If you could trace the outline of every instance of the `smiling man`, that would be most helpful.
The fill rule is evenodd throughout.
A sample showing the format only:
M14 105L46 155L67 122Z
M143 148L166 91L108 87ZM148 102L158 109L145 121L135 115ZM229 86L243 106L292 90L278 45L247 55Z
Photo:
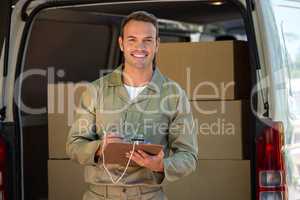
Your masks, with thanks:
M119 45L124 57L124 62L113 72L93 82L91 88L84 93L81 100L81 109L85 112L77 112L76 120L70 131L67 143L67 152L70 158L85 166L85 180L88 184L88 188L84 196L84 200L108 199L157 200L168 199L162 190L162 181L174 181L189 174L196 169L198 150L195 127L188 99L182 88L175 82L161 74L155 62L155 57L158 51L159 41L158 23L156 17L146 12L138 11L129 15L123 20L119 41ZM103 165L103 151L110 142L129 142L136 138L140 138L148 143L163 145L163 149L158 155L150 155L142 151L124 152L127 158L131 158L138 166L126 167L114 164Z

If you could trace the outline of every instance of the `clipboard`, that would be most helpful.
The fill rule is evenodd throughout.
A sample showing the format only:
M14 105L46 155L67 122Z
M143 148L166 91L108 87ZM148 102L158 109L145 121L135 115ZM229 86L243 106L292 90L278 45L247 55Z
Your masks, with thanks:
M118 164L122 166L126 166L127 163L129 158L125 157L127 152L129 153L133 148L133 144L131 143L108 143L104 150L105 162L105 164ZM163 145L155 144L136 144L135 147L135 151L140 150L142 150L147 153L151 155L156 155L163 149ZM139 165L132 160L131 160L129 164L130 167L138 167Z

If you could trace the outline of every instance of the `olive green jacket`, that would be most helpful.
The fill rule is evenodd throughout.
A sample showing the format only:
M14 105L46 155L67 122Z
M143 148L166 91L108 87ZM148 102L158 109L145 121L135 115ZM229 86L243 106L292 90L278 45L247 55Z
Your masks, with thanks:
M76 113L75 121L70 130L66 146L67 153L71 159L76 161L85 166L85 182L97 185L108 185L112 183L101 162L95 161L95 154L99 146L101 145L104 132L116 132L123 135L124 138L129 141L135 137L143 137L146 142L163 145L164 155L164 173L154 172L146 168L140 167L129 167L125 175L118 185L160 185L163 181L174 181L189 174L196 169L198 157L198 145L195 127L189 101L183 89L175 82L169 79L160 73L159 69L155 68L152 79L147 85L145 89L134 99L130 100L122 81L122 68L121 66L109 74L104 76L90 84L88 89L82 94L80 106ZM116 164L108 164L107 167L115 180L122 174L124 167Z

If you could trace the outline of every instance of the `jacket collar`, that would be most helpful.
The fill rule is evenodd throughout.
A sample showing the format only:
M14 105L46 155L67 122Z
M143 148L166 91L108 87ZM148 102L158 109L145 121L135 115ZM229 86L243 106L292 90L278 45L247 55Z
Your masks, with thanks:
M147 87L150 89L156 91L154 92L159 92L160 89L163 82L163 76L159 70L158 67L155 67L153 73L151 81L147 84ZM120 65L112 72L110 77L108 80L108 86L122 86L123 84L122 77L122 73L123 65Z

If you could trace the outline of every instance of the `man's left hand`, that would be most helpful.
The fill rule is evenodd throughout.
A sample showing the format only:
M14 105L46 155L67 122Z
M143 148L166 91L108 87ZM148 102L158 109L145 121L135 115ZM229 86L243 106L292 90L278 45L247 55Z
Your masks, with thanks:
M152 171L159 172L163 172L164 170L163 162L164 154L163 150L161 150L159 154L153 156L148 154L141 150L137 150L139 151L135 151L132 156L132 160L136 162L139 165L143 167L145 167L151 170ZM126 157L129 158L131 153L130 151L130 153L126 153Z

